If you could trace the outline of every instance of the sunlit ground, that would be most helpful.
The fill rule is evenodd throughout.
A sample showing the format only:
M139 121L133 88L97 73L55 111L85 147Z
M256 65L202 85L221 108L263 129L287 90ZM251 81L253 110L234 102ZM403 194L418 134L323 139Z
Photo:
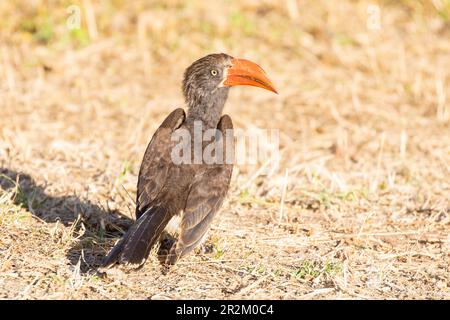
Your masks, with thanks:
M200 298L226 299L421 298L450 299L450 267L450 1L421 1L179 1L100 1L0 1L0 234L0 297L29 299ZM154 131L169 112L184 105L180 87L184 69L195 59L212 52L223 52L260 63L278 88L279 96L251 87L233 88L225 110L239 129L279 129L281 160L279 170L260 175L267 163L236 166L228 198L212 226L207 243L212 250L187 256L165 275L153 253L142 270L126 274L118 270L104 279L97 276L94 269L132 221L137 174L144 151Z

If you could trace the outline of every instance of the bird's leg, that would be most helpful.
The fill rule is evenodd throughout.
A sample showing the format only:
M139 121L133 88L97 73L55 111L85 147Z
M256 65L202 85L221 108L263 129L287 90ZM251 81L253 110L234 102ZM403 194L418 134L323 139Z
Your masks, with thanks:
M202 237L198 243L198 252L202 254L208 254L213 252L214 248L214 244L209 241L207 241L208 239L208 232L206 232Z
M170 250L176 241L176 238L170 233L166 231L163 231L159 241L159 246L157 254L159 262L164 265L165 263Z

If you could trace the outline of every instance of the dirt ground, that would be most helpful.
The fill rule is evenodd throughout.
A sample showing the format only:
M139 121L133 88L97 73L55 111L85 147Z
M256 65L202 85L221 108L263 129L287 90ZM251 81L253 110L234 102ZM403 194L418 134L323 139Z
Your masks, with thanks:
M101 1L0 1L0 235L0 298L7 299L333 299L450 299L450 1L314 1ZM194 60L215 51L256 61L265 69L281 94L276 95L251 87L233 88L225 110L239 129L266 128L279 129L281 162L278 171L260 174L266 163L239 166L235 169L228 198L212 226L207 243L209 250L187 256L165 275L153 252L142 270L128 273L117 270L104 279L95 274L97 265L132 222L138 170L145 148L156 128L172 109L185 106L180 88L184 69Z

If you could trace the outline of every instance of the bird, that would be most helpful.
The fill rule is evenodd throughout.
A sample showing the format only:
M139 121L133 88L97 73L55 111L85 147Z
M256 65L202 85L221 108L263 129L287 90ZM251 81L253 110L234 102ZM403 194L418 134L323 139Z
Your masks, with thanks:
M230 116L222 114L231 87L242 85L254 86L278 93L262 68L250 60L236 58L224 53L215 53L202 57L191 64L185 71L182 86L187 112L182 108L178 108L171 112L155 132L145 151L138 175L135 216L136 220L103 260L100 269L105 270L117 264L134 269L139 269L144 265L156 243L160 242L160 259L163 265L171 266L202 243L206 237L212 221L224 201L229 187L233 169L234 147L233 125ZM202 134L211 129L213 133L210 141L195 142L196 128ZM183 157L184 161L180 162L174 150L181 145L190 156ZM201 157L208 147L213 150L211 162ZM181 133L188 136L182 143L173 138L176 134L185 137ZM200 161L194 158L200 154Z

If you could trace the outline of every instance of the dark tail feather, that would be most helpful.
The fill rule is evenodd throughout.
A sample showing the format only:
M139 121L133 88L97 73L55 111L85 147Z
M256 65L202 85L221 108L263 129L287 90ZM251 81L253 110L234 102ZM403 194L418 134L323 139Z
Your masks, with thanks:
M134 223L123 237L110 252L107 257L103 260L101 268L104 269L108 268L118 263L137 268L141 267L146 261L153 246L158 239L160 235L171 218L166 209L159 207L151 207Z

